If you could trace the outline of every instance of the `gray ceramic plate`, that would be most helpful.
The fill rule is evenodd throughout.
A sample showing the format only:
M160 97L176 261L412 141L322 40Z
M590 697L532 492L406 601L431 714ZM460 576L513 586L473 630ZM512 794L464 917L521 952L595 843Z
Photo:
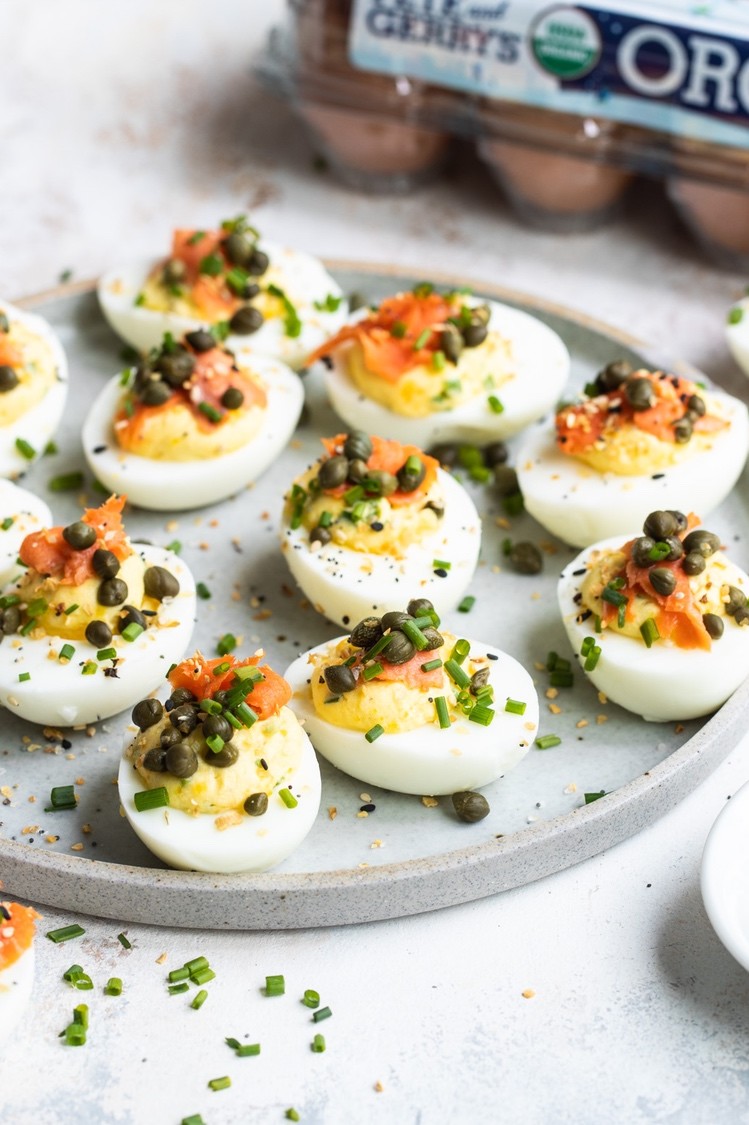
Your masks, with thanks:
M516 771L485 789L492 813L475 826L457 822L447 797L435 803L370 788L365 793L377 807L367 816L359 815L366 788L323 763L323 800L318 822L300 849L278 869L263 875L213 876L167 870L141 845L119 814L115 779L126 717L117 717L85 732L70 732L66 746L48 740L40 729L4 715L0 748L0 873L6 894L70 910L128 921L203 928L266 929L333 925L407 915L475 899L532 881L606 849L648 825L696 787L738 741L749 696L748 683L708 722L650 725L611 705L603 706L582 676L553 702L546 699L547 675L535 671L542 707L541 731L561 735L562 745L548 751L531 750ZM227 630L244 636L244 652L262 642L276 668L283 669L300 652L337 634L338 630L304 608L277 550L277 525L282 496L291 479L318 455L320 436L340 429L324 400L316 374L306 378L310 415L289 449L256 486L213 508L175 518L133 510L127 523L131 535L164 545L179 538L184 558L213 596L200 604L194 643L208 653ZM448 628L504 647L531 669L552 649L568 651L555 606L556 578L571 550L553 542L527 515L515 519L509 529L496 525L502 506L490 489L468 484L485 521L483 561L471 589L477 600L471 615L447 615ZM79 436L82 417L97 388L121 366L121 347L101 318L90 286L80 284L29 302L58 330L71 364L71 397L55 454L31 468L24 485L46 497L60 523L77 517L79 496L49 494L49 478L84 466ZM650 352L630 338L575 313L479 283L474 290L533 312L562 335L573 357L572 390L588 380L604 362L620 357L684 371L686 366ZM332 262L331 267L345 289L376 300L419 279L409 275ZM502 539L508 535L546 543L545 573L534 579L500 571ZM741 483L710 524L732 544L749 531L749 491L746 471ZM80 805L72 812L44 813L51 786L76 783ZM586 806L583 794L603 790L607 795Z

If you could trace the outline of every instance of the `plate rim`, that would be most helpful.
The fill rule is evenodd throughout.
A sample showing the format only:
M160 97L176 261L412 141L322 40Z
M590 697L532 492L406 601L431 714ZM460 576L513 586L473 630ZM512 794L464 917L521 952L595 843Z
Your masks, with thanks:
M749 807L749 781L743 784L726 802L710 828L703 849L700 872L700 886L704 907L711 925L724 947L745 970L749 971L749 933L742 939L737 937L737 929L731 904L726 905L725 897L728 890L726 868L723 857L731 838L736 835L735 824L742 824L741 817ZM749 828L743 834L749 838Z

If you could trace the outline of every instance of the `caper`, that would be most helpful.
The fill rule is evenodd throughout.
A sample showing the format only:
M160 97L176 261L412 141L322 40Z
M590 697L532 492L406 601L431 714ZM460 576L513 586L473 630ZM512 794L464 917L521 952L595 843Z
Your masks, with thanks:
M677 444L686 444L691 439L693 432L693 424L691 420L688 416L684 416L676 421L673 425L674 435L674 439Z
M373 617L367 617L356 624L349 638L350 644L358 648L367 649L372 647L382 637L383 631L379 618Z
M719 537L713 533L706 530L698 529L689 533L684 540L684 547L687 552L696 551L700 553L707 558L711 556L719 550L721 545L721 541Z
M246 799L243 806L246 813L251 816L261 816L267 811L268 805L268 798L266 793L262 792L258 792L250 795Z
M172 396L172 390L167 383L161 380L151 380L144 388L140 396L143 403L147 405L156 406L162 405Z
M182 736L176 728L170 726L165 728L161 731L159 736L160 740L160 745L165 749L181 741Z
M204 760L210 765L219 768L226 768L235 764L239 756L239 749L230 743L227 743L220 751L216 753L208 749L204 755Z
M101 578L115 578L120 569L120 563L116 556L113 552L102 548L97 548L94 552L91 560L93 569L97 576Z
M252 241L245 235L234 230L223 242L223 249L228 259L235 265L244 266L249 260L253 252L254 246Z
M17 631L21 622L21 610L16 606L9 606L3 610L0 616L0 628L4 634L11 634Z
M452 794L452 801L455 812L459 819L467 823L475 823L485 818L490 813L490 807L487 800L482 794L470 791L465 791Z
M195 702L195 696L189 689L183 688L177 688L170 694L169 703L172 709L186 704Z
M650 557L650 553L655 547L655 541L649 536L644 535L635 539L632 548L632 559L636 566L640 568L646 568L654 565L654 559Z
M634 376L624 383L624 395L634 411L641 411L649 409L655 404L655 391L649 379Z
M260 310L250 305L244 305L239 308L229 320L229 326L231 331L240 335L248 335L253 333L263 326L264 319Z
M702 616L702 621L709 636L713 639L718 639L723 636L724 628L724 622L721 616L711 613L707 613Z
M5 393L14 389L19 383L19 379L17 374L13 367L4 364L0 366L0 393Z
M393 664L403 664L409 661L413 657L416 650L415 647L407 637L402 633L396 630L391 635L391 639L383 653L383 655L387 662Z
M669 552L664 561L676 561L680 559L684 556L684 546L681 540L676 536L668 536L663 542L669 547Z
M424 480L426 473L426 467L423 461L417 457L410 457L398 472L397 477L401 492L413 492L421 485Z
M389 611L382 616L381 623L383 631L390 629L397 629L404 621L411 620L411 613L400 611Z
M705 415L706 411L706 405L704 399L695 393L688 398L686 405L689 412L697 417L701 417Z
M164 354L158 360L157 367L165 382L172 388L180 387L191 377L195 369L195 360L192 354L183 348L180 347L173 352Z
M742 627L749 625L749 607L745 606L737 609L734 615L734 620L736 624Z
M340 455L336 455L324 461L321 465L318 474L318 478L320 485L323 489L333 489L345 483L348 479L349 465L348 458Z
M97 648L104 648L110 645L112 638L112 631L106 622L99 620L92 620L87 625L85 631L85 639L92 645Z
M487 304L482 304L471 307L470 312L470 318L472 322L485 326L489 324L491 317L491 310Z
M212 697L214 701L218 703L223 707L229 702L230 695L231 693L227 690L220 690L215 692Z
M221 397L221 403L227 410L237 410L244 404L244 393L237 387L232 386L225 390Z
M122 579L116 578L110 578L101 582L97 590L97 600L98 604L106 606L116 606L124 603L128 595L128 588L126 583Z
M465 346L469 348L477 347L485 341L488 335L488 329L486 325L472 322L462 331L462 335Z
M209 330L202 329L197 329L186 334L185 339L190 346L195 352L202 353L210 350L216 346L216 340Z
M270 264L268 255L262 251L254 249L245 267L250 275L256 276L260 276L266 272Z
M432 651L440 647L444 644L444 639L437 629L431 626L429 626L422 630L424 636L428 642L423 651Z
M747 606L747 597L743 591L737 587L728 584L726 591L725 612L730 616L735 616L738 610Z
M164 714L164 710L163 706L159 700L152 698L146 698L137 703L133 708L131 716L133 722L138 726L140 730L145 730L159 722Z
M455 443L446 443L437 443L427 450L428 454L438 461L443 467L452 468L458 463L460 446Z
M316 543L321 546L325 546L331 541L332 537L331 533L328 528L318 525L310 531L310 543Z
M434 612L434 607L432 602L425 598L414 598L409 601L407 607L407 613L414 618L420 617Z
M508 556L508 560L513 569L518 573L533 575L540 573L543 568L543 558L540 550L535 544L529 541L518 541L511 546Z
M448 361L455 365L457 364L464 348L465 344L463 337L459 329L454 324L447 324L440 334L439 341L439 346Z
M178 259L170 259L164 266L162 275L163 281L167 286L178 285L185 281L187 275L187 271L185 263Z
M485 465L492 468L506 463L509 453L507 446L503 441L497 441L488 444L483 449L483 457Z
M627 361L617 360L609 363L598 373L595 380L596 386L600 393L610 393L616 391L632 373L632 366Z
M92 546L95 542L97 537L95 529L90 525L82 521L77 521L63 528L62 535L66 542L75 550L85 550Z
M365 460L359 459L354 459L349 462L348 480L356 484L361 483L368 475L368 468Z
M682 563L682 567L685 573L689 576L694 576L702 573L705 569L707 564L706 559L699 551L691 551L685 555Z
M517 474L515 470L509 466L504 464L498 464L494 470L495 482L498 493L502 497L513 495L519 492L519 484Z
M144 632L147 627L147 620L140 610L131 605L124 605L118 619L118 627L121 634L131 625L138 625Z
M362 460L366 462L372 455L373 449L373 445L369 435L362 431L358 430L354 430L349 433L344 443L343 450L344 455L350 460Z
M165 757L166 770L178 778L187 778L193 775L198 768L199 763L197 753L187 744L181 741L168 747Z
M180 590L180 584L177 578L168 570L159 566L147 567L144 573L144 590L147 595L160 601L168 597L176 597Z
M490 672L488 667L484 667L474 672L471 678L469 688L471 694L475 694L488 683Z
M372 482L373 486L377 487L381 496L386 497L392 494L398 489L399 485L398 479L392 474L384 470L372 470L368 472L368 480Z
M202 730L204 738L219 736L225 743L231 741L234 733L234 729L227 719L222 715L208 714L202 722Z
M173 708L169 714L169 718L172 725L183 735L188 735L197 727L198 723L197 711L195 705L189 703L185 703L180 706Z
M687 516L682 512L678 510L668 510L670 515L672 516L675 522L675 533L679 534L687 530L688 524Z
M151 748L144 756L142 764L147 769L156 772L164 772L166 769L166 748L161 746Z
M676 578L672 570L666 567L657 566L651 569L648 576L652 587L659 594L663 596L668 596L672 594L676 588Z
M335 695L344 694L355 689L357 682L351 668L342 663L341 665L329 665L324 671L325 680L329 690Z
M677 522L672 511L657 510L652 512L647 516L643 525L643 532L656 541L663 541L677 532Z

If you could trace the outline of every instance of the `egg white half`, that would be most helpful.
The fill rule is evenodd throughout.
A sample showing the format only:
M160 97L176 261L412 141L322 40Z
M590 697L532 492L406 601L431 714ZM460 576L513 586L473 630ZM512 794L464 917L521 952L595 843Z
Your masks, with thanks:
M31 996L34 976L34 948L32 944L12 965L0 970L0 1045L8 1040L14 1028L18 1025Z
M539 713L537 697L531 676L515 659L498 649L478 641L471 641L471 651L496 657L489 660L490 682L495 692L495 718L487 728L462 716L444 731L436 722L411 731L382 735L370 744L363 733L338 727L320 718L312 703L309 684L312 671L307 652L296 659L284 674L294 692L290 705L304 725L317 751L335 766L358 780L398 792L420 795L444 795L487 785L514 768L527 752L537 732ZM527 703L524 715L509 713L503 710L507 698ZM314 654L333 650L341 637L310 650Z
M276 791L270 796L267 811L261 816L243 815L241 822L220 830L216 826L217 813L192 815L175 808L161 808L139 812L135 807L133 794L145 788L143 780L130 761L123 757L120 764L118 782L121 803L131 827L147 847L168 865L178 869L227 874L264 871L279 864L299 846L314 824L320 804L321 786L319 767L310 739L303 733L304 747L298 769L284 781L298 801L297 807L288 809Z
M9 582L24 569L16 563L21 544L28 534L52 526L54 521L49 507L39 497L7 480L0 480L0 524L8 517L14 521L6 531L0 526L0 587Z
M503 413L493 413L488 402L488 390L451 410L437 411L425 417L411 417L398 414L364 396L351 380L347 372L345 348L331 357L332 366L324 371L325 388L333 409L350 426L424 448L438 441L461 441L482 444L511 437L556 405L569 374L570 358L567 349L558 335L544 323L527 313L496 302L487 301L491 314L489 330L500 334L512 344L513 375L494 392L504 406Z
M15 478L27 471L31 463L43 454L45 447L56 431L63 413L67 397L68 381L68 369L67 360L60 341L46 320L37 315L29 313L5 301L0 301L0 312L4 312L11 322L15 320L22 322L29 331L42 338L50 346L57 375L56 380L38 403L8 425L0 426L0 476ZM34 457L27 458L20 453L16 446L17 439L23 439L34 451Z
M152 624L132 643L116 633L109 646L117 650L117 677L105 676L104 669L111 666L112 661L103 661L92 675L82 675L82 665L87 661L97 662L97 648L83 640L70 641L76 652L69 662L59 660L58 655L66 639L49 635L39 638L14 635L5 637L0 647L0 703L22 718L41 725L67 726L89 723L112 716L130 707L162 684L170 666L182 658L190 642L196 611L195 581L185 563L172 553L150 545L133 545L148 566L160 566L170 571L180 582L180 590L176 597L161 602ZM30 680L19 682L19 675L30 673Z
M390 610L399 610L410 597L426 597L447 610L455 607L471 582L478 560L481 538L481 522L472 500L464 488L444 470L438 469L438 483L444 499L444 515L436 532L408 548L403 558L362 552L330 543L316 550L310 550L308 531L303 527L293 530L285 523L281 530L281 548L294 578L316 610L331 621L344 626L372 614L379 616ZM451 566L443 578L435 573L435 560L450 562Z
M724 500L740 476L749 451L749 416L745 405L727 393L711 393L731 422L727 431L714 434L712 448L696 453L680 464L654 476L623 476L612 473L601 473L573 457L560 452L556 443L554 420L544 421L527 433L518 451L516 465L519 483L527 511L552 534L574 546L585 546L607 537L626 534L640 526L651 511L662 509L696 511L706 516Z
M302 323L300 334L294 338L286 335L283 316L267 319L258 331L250 335L231 335L225 342L230 349L251 347L253 351L276 357L294 368L304 367L307 356L338 330L347 315L345 299L334 313L315 309L315 302L324 302L328 295L343 297L342 290L327 271L320 260L311 255L262 240L257 246L269 256L275 280L277 269L282 276L277 282L294 305ZM150 273L163 259L140 259L109 271L99 280L97 292L103 313L113 330L130 345L144 353L161 344L165 331L179 339L188 332L205 327L205 321L152 310L134 303ZM263 286L262 276L257 282Z
M192 509L215 503L237 492L261 475L282 452L294 431L302 410L304 395L300 377L286 365L272 358L253 354L245 347L236 351L237 363L256 372L263 380L267 397L261 429L249 444L211 460L175 461L154 460L119 449L114 436L113 422L122 394L119 375L106 384L95 401L83 425L82 438L85 457L94 476L113 492L126 495L132 504L149 510L168 511Z
M644 641L617 633L615 625L594 636L601 649L601 654L594 670L586 673L594 685L612 701L650 721L682 721L707 715L722 705L749 674L749 627L741 627L728 617L721 639L713 641L710 651L682 649L667 641L658 640L648 649ZM595 552L620 550L624 541L620 535L592 545L580 553L563 571L558 586L559 607L570 644L582 671L583 661L578 657L584 637L594 635L590 619L581 623L576 620L580 611L573 599L580 590ZM742 573L742 589L749 594L749 576Z

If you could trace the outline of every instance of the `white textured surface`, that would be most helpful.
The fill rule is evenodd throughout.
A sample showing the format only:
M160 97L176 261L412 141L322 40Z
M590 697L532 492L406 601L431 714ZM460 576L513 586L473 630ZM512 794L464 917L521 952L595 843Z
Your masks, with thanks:
M699 861L707 830L731 793L749 778L747 739L703 786L660 822L610 852L536 884L475 904L402 921L315 932L206 935L81 920L88 932L81 942L59 946L40 938L34 998L25 1024L0 1061L3 1118L10 1122L151 1124L201 1112L207 1125L282 1122L286 1106L296 1105L305 1125L502 1121L549 1125L661 1122L677 1125L731 1125L749 1120L749 977L720 945L707 920L699 893ZM247 63L281 4L225 0L218 6L139 0L112 3L4 0L2 25L14 38L0 77L5 112L0 289L11 298L52 285L64 268L89 277L132 254L159 252L174 222L205 224L251 206L265 235L316 253L407 264L480 276L575 306L679 353L721 381L735 376L723 339L724 310L740 292L744 278L715 271L703 261L654 187L639 189L626 217L609 229L568 240L515 227L483 170L469 157L457 164L448 181L408 198L372 200L348 193L311 169L311 150L283 107L266 99L252 84ZM200 1012L164 992L165 972L200 952L207 954L218 973ZM89 1041L83 1049L64 1048L57 1037L82 999L92 1008ZM297 999L305 988L317 988L334 1017L315 1028ZM60 977L74 960L87 967L98 987L91 993L75 993ZM263 1043L260 1058L235 1059L223 1036ZM266 974L285 973L288 996L268 1000L259 993ZM100 989L111 974L123 977L123 997L104 997ZM314 1030L324 1033L329 1049L321 1056L308 1049ZM213 1094L207 1080L230 1074L233 1088ZM40 931L74 920L47 910ZM127 928L134 949L125 952L115 938Z

